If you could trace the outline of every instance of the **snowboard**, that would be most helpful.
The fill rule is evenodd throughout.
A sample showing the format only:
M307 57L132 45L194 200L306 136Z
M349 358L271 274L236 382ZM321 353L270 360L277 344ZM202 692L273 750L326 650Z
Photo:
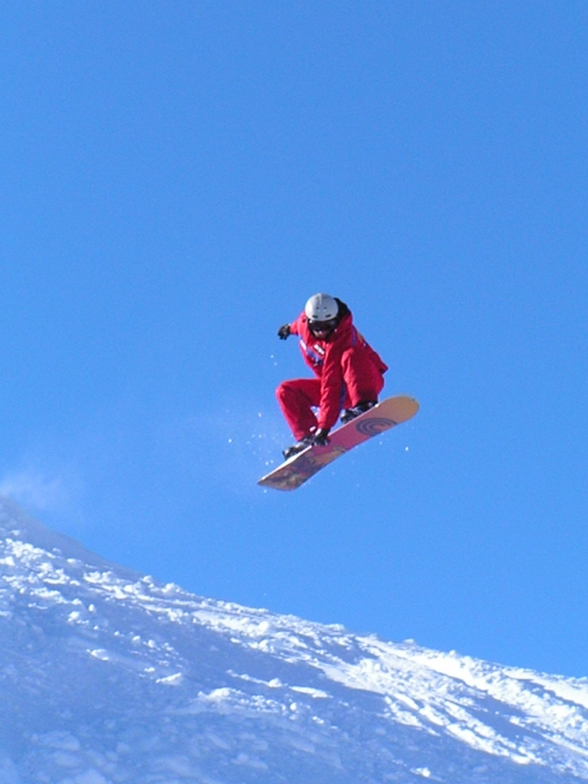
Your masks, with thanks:
M413 417L419 409L419 403L409 396L394 396L386 399L364 413L330 433L328 446L310 446L290 458L258 481L259 485L280 490L292 490L296 489L323 468L345 453L367 440Z

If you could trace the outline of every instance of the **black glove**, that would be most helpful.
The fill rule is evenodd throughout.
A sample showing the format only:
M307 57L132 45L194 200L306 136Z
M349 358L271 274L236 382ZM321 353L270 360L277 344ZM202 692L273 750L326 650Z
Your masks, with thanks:
M278 333L277 333L280 339L284 340L288 338L291 333L290 326L290 324L285 324L279 328Z
M313 438L313 445L320 446L324 446L328 445L329 441L328 435L330 430L326 428L320 428L315 431Z

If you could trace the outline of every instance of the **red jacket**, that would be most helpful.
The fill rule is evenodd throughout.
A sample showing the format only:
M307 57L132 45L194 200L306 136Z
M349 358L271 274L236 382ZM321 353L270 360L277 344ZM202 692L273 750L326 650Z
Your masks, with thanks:
M344 352L350 349L361 352L362 365L369 375L376 373L380 376L388 370L387 366L365 340L353 325L352 314L348 309L346 313L334 331L324 340L317 339L311 332L304 312L290 326L291 334L298 335L301 352L306 363L321 381L321 392L317 427L330 429L336 422L346 396L345 380L343 375L342 360Z

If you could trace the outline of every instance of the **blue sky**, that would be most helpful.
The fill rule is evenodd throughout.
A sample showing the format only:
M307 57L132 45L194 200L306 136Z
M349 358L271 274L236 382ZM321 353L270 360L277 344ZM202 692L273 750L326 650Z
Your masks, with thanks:
M1 330L0 487L42 520L110 559L205 595L345 625L353 630L567 675L588 676L587 468L587 141L588 8L584 2L298 2L102 2L6 4L0 12L1 124L0 194ZM412 393L422 405L415 420L346 456L295 494L264 492L254 483L290 440L273 395L281 379L307 375L294 342L277 341L277 326L296 317L308 296L323 289L348 303L362 332L390 366L385 393Z

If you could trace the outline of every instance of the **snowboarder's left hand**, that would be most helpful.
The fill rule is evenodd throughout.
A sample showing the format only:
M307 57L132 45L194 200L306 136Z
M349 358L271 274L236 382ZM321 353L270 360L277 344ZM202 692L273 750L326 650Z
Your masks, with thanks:
M278 333L277 333L280 339L284 340L288 338L291 333L290 324L285 324L279 328Z
M323 428L318 428L314 434L313 439L313 445L320 446L324 446L328 445L329 441L328 435L329 433L329 429Z

